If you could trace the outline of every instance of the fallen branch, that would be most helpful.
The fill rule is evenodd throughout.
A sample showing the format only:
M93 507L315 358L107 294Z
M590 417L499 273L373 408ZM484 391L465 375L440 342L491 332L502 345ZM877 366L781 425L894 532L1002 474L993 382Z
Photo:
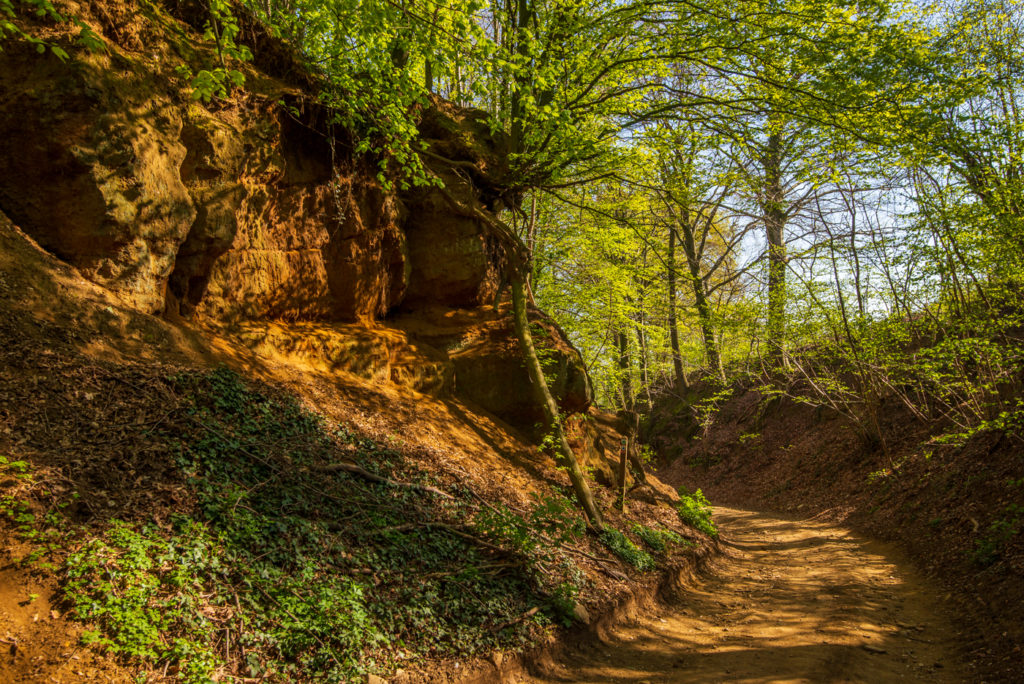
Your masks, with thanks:
M528 619L539 612L541 607L535 606L516 618L513 619L502 624L491 628L492 633L497 633L505 629Z
M629 582L629 578L624 574L613 569L598 565L598 570L602 572L612 578L621 581Z
M444 491L432 486L392 480L373 473L353 463L341 462L335 463L313 468L320 472L330 473L337 472L345 472L359 476L370 481L397 487L403 487L417 489L429 492L448 499L454 499L453 496Z
M575 548L562 543L555 543L555 545L567 552L575 554L584 557L597 563L599 570L611 577L624 581L628 581L628 577L614 569L605 567L607 565L618 565L619 563L613 559L596 556Z

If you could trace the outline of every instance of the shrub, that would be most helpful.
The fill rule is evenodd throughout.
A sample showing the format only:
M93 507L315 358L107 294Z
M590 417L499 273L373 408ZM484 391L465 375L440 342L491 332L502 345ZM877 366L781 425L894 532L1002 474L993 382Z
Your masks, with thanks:
M609 550L621 559L641 571L648 571L655 569L655 562L651 555L639 548L620 531L607 526L600 534L599 539Z
M681 498L677 508L677 512L682 522L714 538L718 538L718 531L712 520L713 510L709 502L700 489L691 495L685 489L680 488L679 493Z
M654 551L660 553L666 552L670 544L689 544L688 541L678 534L670 530L664 529L656 529L645 526L635 522L632 526L633 532L650 548Z
M996 520L990 524L984 536L975 541L975 548L972 555L974 561L984 567L991 565L1001 558L1004 548L1008 542L1024 528L1024 507L1016 504L1011 504L1004 509L1004 517Z

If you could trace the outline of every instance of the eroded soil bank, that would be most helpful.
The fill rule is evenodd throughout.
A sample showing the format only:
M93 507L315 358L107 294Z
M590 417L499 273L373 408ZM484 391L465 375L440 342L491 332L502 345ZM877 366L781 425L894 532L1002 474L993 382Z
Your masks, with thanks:
M566 653L554 666L523 681L537 684L555 682L788 682L960 682L973 680L962 668L957 636L945 615L941 597L894 547L863 538L845 528L815 519L794 519L736 509L720 508L715 517L722 533L724 552L705 578L658 611L613 630L607 637Z

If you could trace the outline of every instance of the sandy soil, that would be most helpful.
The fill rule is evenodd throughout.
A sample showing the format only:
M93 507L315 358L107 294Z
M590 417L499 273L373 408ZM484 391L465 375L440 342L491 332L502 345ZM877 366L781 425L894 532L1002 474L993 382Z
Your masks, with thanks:
M679 682L712 683L963 682L954 630L943 616L938 598L894 548L856 536L846 529L816 520L792 520L754 512L722 508L715 512L726 552L706 579L658 613L615 629L603 642L595 641L566 655L544 675L524 682Z

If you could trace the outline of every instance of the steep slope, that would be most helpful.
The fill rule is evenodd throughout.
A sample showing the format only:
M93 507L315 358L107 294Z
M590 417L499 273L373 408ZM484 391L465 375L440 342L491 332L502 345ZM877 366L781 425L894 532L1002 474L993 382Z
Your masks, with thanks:
M0 666L5 682L57 677L64 681L130 681L140 669L174 678L265 674L289 680L374 671L405 681L462 681L469 671L489 682L500 667L518 669L515 657L475 662L473 656L543 644L553 635L550 620L604 623L622 601L652 596L660 583L691 569L707 550L701 535L680 525L674 511L659 500L630 499L628 520L609 510L610 522L632 534L631 524L679 531L689 541L658 559L659 572L642 572L615 557L595 538L580 534L582 521L562 495L568 481L528 439L487 414L452 399L440 399L336 370L324 371L289 358L261 357L239 343L134 311L43 250L7 221L0 221L0 459L6 592L0 605L0 636L12 647ZM248 630L278 625L277 639L304 628L279 624L304 606L302 614L324 634L279 647ZM365 599L333 614L310 590L341 578L332 591L357 589ZM192 619L153 624L147 616L165 615L184 578L196 593L184 593ZM139 584L153 588L142 603L159 612L133 614L126 591ZM170 565L138 566L131 553L142 549L146 559L179 558ZM224 577L194 562L200 558L240 569ZM411 486L390 486L358 474L363 471ZM610 510L614 492L598 489L600 503ZM333 473L336 463L359 466L355 474ZM303 585L278 585L298 571ZM267 531L271 538L246 539L253 529ZM557 536L538 545L531 539L537 534ZM99 637L105 650L82 647ZM370 615L353 626L345 616ZM152 633L155 642L128 638Z

